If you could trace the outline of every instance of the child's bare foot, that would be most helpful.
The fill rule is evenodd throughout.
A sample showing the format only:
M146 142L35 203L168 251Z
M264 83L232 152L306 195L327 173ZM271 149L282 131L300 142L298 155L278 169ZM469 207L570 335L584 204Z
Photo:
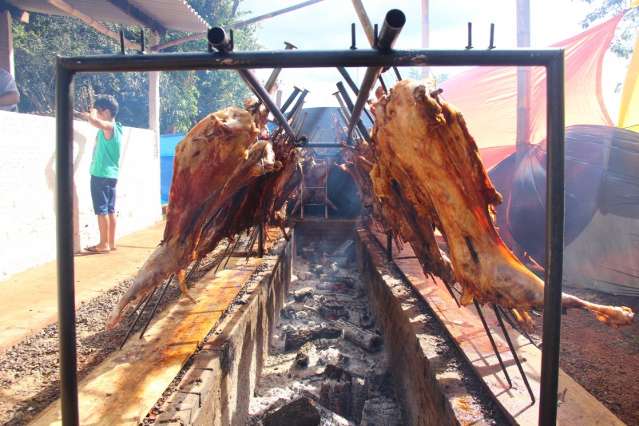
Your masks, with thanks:
M108 253L110 250L108 246L94 245L95 246L90 246L85 248L86 251L92 253L100 254L104 253Z

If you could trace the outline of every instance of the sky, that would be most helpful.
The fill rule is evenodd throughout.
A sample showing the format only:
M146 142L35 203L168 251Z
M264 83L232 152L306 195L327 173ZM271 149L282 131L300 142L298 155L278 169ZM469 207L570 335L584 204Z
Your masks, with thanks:
M369 47L350 0L324 0L319 3L259 23L257 34L260 45L266 49L282 49L284 40L290 42L305 50L342 49L350 47L350 24L356 21L358 47ZM516 0L430 0L430 48L463 48L467 43L467 22L473 22L473 45L477 47L488 46L490 23L495 23L495 45L499 48L516 47ZM531 47L545 47L583 31L580 22L592 6L580 0L531 0ZM338 106L332 94L336 91L335 84L340 78L336 69L286 69L280 74L281 86L285 98L294 85L309 89L306 106ZM403 49L421 48L420 0L362 0L372 22L381 24L388 9L397 8L405 13L407 21L395 47ZM607 106L614 120L618 107L620 93L615 93L615 87L624 79L627 63L610 54L606 58L602 79ZM302 0L281 0L275 1L245 0L241 3L240 11L247 18L296 4ZM438 68L432 72L451 75L464 69L458 68ZM364 73L364 69L351 68L350 72L358 83ZM260 70L256 72L263 81L268 77L270 70Z

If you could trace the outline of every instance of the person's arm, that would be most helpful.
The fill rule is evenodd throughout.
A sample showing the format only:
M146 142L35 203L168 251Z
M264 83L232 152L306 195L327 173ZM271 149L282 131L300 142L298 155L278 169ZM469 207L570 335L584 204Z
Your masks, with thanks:
M18 92L16 91L9 91L0 95L0 106L6 106L18 104L19 102L20 97Z
M93 107L89 113L81 113L82 117L89 121L93 126L103 130L105 139L110 140L112 136L113 132L114 125L114 121L109 121L100 119L97 115L97 110Z
M15 105L19 103L20 96L15 81L11 75L3 69L0 72L0 106L10 106Z

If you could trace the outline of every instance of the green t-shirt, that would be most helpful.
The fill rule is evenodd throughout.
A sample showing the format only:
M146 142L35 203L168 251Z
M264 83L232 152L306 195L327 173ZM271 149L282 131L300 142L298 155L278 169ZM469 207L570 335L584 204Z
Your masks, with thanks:
M90 170L92 176L118 179L121 142L123 132L121 123L116 122L113 129L113 133L111 139L106 140L103 129L98 130Z

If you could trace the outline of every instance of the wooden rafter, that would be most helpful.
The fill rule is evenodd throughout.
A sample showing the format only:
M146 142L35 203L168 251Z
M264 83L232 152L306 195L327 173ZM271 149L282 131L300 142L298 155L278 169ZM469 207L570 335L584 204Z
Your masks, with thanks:
M106 0L110 3L123 12L137 21L142 26L147 27L160 34L164 33L168 30L161 23L143 11L133 5L127 0Z
M370 44L372 47L374 44L374 30L370 20L366 12L361 0L352 0L353 5L357 15L362 25L363 29Z
M68 15L76 18L88 25L98 32L119 42L119 34L110 29L102 23L79 11L64 0L46 0L49 4L64 12ZM124 39L125 47L132 49L139 49L142 47L137 43Z
M240 3L240 0L234 0L234 2L232 8L231 17L235 17L236 14Z
M306 0L306 1L281 9L251 18L246 20L233 23L228 28L233 29L237 29L286 13L323 1L324 0ZM185 37L169 41L159 45L152 46L151 50L157 51L183 44L189 41L198 40L202 39L206 37L206 33L196 33Z
M229 27L235 29L240 28L274 17L283 14L291 12L295 10L321 2L322 0L308 0L297 4L281 9L261 15L242 21L237 22L233 24Z

